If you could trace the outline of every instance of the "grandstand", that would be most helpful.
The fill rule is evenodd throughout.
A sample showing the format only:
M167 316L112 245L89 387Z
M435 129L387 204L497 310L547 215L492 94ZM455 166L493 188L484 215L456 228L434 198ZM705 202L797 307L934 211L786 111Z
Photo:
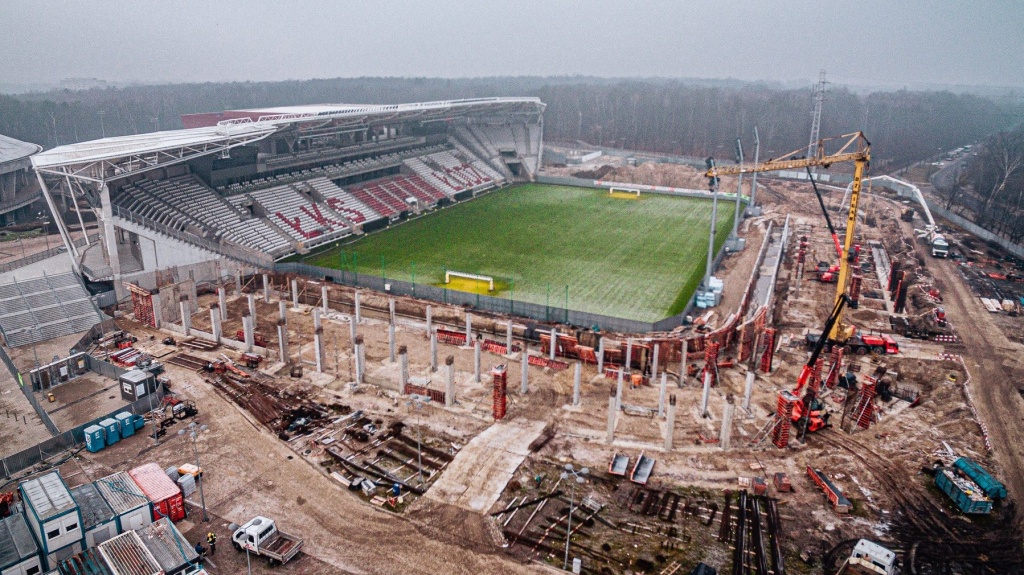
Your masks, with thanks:
M185 129L104 139L58 147L32 156L32 164L45 183L43 192L55 200L89 205L104 224L102 246L67 246L77 271L92 281L112 281L119 291L122 281L151 276L156 270L226 258L251 265L261 265L442 208L515 181L532 181L541 161L543 103L534 98L485 98L481 99L390 105L333 104L225 111L182 116ZM63 236L67 237L65 222L57 222Z

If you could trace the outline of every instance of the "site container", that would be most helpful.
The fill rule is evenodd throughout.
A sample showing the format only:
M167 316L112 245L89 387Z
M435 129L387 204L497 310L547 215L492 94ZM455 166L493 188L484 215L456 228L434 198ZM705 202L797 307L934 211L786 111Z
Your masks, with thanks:
M152 506L148 498L141 490L127 472L119 472L97 480L93 483L115 513L119 533L142 528L152 522Z
M107 446L113 445L120 440L121 436L118 422L113 418L107 418L99 422L99 425L104 428L106 435L106 442Z
M175 523L185 517L184 499L180 490L174 481L172 481L156 463L150 463L130 470L128 473L153 505L153 520L158 520L162 517L168 517Z
M135 433L134 420L134 415L128 412L122 412L115 415L114 419L118 422L119 430L122 438L130 436Z
M106 448L106 433L104 428L98 425L90 425L84 429L86 447L89 451L94 453Z
M936 474L936 485L952 499L961 512L969 514L987 514L991 512L992 502L973 481L961 474L954 468L940 468Z
M993 499L1005 499L1007 496L1007 491L1004 485L995 479L975 462L965 457L962 457L954 462L954 466L981 488L984 493L989 497Z

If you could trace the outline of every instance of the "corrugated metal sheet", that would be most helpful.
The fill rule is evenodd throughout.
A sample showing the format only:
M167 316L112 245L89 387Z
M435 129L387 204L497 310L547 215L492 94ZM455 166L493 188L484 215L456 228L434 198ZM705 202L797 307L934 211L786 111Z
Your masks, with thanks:
M114 519L115 515L111 507L93 484L84 484L71 490L72 495L80 510L82 517L84 530L88 530L96 526L110 521Z
M23 515L17 514L0 520L0 569L16 564L26 558L38 553L39 549L28 527Z
M115 575L107 564L102 555L97 548L91 548L82 552L60 562L56 570L59 575Z
M199 558L193 547L184 536L169 519L164 518L138 531L140 538L155 558L161 567L167 572L175 572L187 564L196 563Z
M132 469L128 473L147 497L154 502L158 502L181 494L177 486L164 472L156 463L150 463Z
M42 522L76 508L76 504L70 492L58 473L55 471L37 478L23 482L20 485L28 504L34 509L37 516Z
M162 572L161 568L135 531L129 531L103 543L98 547L99 551L114 575L157 575Z
M119 472L97 480L95 485L111 508L117 515L121 515L143 506L148 506L149 500L127 472Z

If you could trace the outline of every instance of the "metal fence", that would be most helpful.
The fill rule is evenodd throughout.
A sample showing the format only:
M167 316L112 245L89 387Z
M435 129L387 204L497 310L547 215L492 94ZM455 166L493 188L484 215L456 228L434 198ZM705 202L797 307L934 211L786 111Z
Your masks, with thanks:
M43 251L35 253L13 261L0 264L0 273L6 272L44 260L67 251L65 246L62 244ZM80 238L74 241L75 247L80 247L86 244L85 238ZM90 242L98 242L101 235L95 234L88 237Z
M43 424L51 434L56 435L60 432L56 425L52 421L35 397L30 386L26 386L24 381L19 371L9 356L4 349L0 346L0 358L3 362L15 381Z
M130 405L117 409L55 436L34 446L6 456L0 459L0 470L5 480L20 472L45 462L67 450L76 449L84 445L84 429L101 421L110 418L119 413L128 411L139 416L147 413L160 404L166 392L161 383L154 393L139 399Z

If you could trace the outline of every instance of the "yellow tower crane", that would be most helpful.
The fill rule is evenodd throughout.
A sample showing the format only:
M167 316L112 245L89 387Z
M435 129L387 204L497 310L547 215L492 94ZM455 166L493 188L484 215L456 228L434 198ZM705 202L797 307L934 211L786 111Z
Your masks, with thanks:
M832 164L851 161L855 163L854 177L851 188L849 211L845 235L840 254L839 271L835 299L836 307L846 292L849 273L848 254L853 244L859 197L863 178L870 161L870 143L861 131L850 134L819 140L814 157L796 157L805 153L806 147L784 155L781 159L772 159L761 163L749 165L712 166L705 175L716 185L719 176L793 169L799 169L817 166L828 168ZM842 342L847 340L850 335L841 324L841 312L838 319L833 325L829 334L829 339ZM840 142L841 146L834 153L827 153L825 144L830 142Z

